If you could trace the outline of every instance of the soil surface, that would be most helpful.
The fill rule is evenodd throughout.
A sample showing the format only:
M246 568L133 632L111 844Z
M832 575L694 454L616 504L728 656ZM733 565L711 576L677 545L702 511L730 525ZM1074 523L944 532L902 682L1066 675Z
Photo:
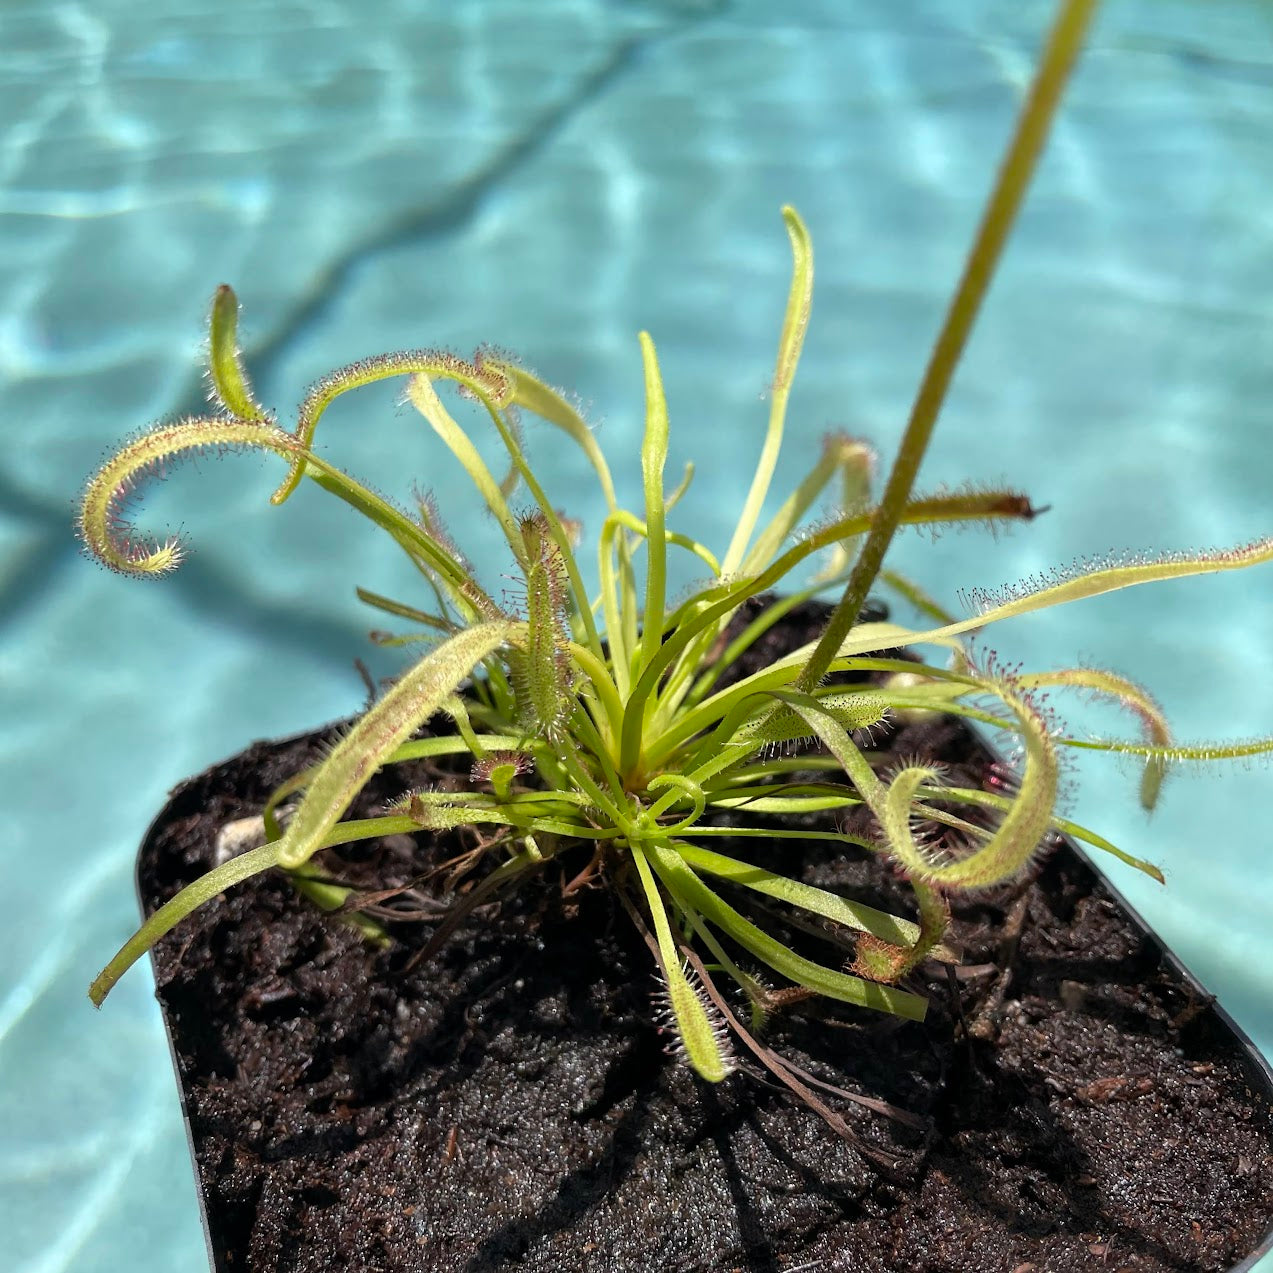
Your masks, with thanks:
M1207 1001L1191 991L1072 849L1060 844L1026 887L957 905L952 938L964 954L957 978L929 963L909 982L932 1001L922 1026L840 1006L802 1004L774 1018L764 1040L819 1078L910 1112L918 1127L829 1096L864 1145L896 1162L882 1168L751 1064L712 1087L664 1052L650 953L626 914L603 888L563 895L562 886L587 860L573 857L498 906L479 909L431 961L405 970L432 923L394 923L395 947L380 950L299 898L284 877L255 878L198 912L157 948L158 989L175 1041L219 1270L615 1271L823 1270L832 1273L1041 1273L1231 1269L1259 1244L1273 1213L1273 1123L1266 1088ZM139 873L148 909L208 868L223 824L258 813L273 788L318 757L330 731L280 744L260 744L179 788L144 846ZM717 847L885 907L905 907L908 893L868 856L812 843L742 841ZM404 883L474 842L419 835L326 854L328 870L366 888ZM960 726L902 725L879 745L947 760L965 785L1000 785L1006 774ZM363 817L408 787L448 780L424 763L375 777L354 815ZM835 933L792 933L792 940L830 963ZM809 638L807 614L772 639L788 646Z

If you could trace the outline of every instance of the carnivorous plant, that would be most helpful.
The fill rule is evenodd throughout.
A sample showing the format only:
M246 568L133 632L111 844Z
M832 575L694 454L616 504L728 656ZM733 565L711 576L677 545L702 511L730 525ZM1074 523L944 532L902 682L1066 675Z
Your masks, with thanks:
M180 564L182 543L137 536L126 513L144 479L189 453L251 449L275 454L287 469L272 501L280 505L307 479L378 524L420 573L423 601L402 602L363 592L363 600L424 630L430 646L342 736L322 762L284 785L264 811L268 841L217 866L157 910L109 963L89 991L99 1005L125 969L187 915L234 884L273 868L319 888L316 856L332 846L394 833L483 827L484 860L427 947L434 950L464 914L558 860L613 890L646 932L665 985L670 1019L692 1069L713 1082L731 1071L732 1034L755 1044L717 986L732 980L759 1013L773 997L765 978L849 1004L918 1020L926 1001L901 983L923 959L955 960L945 942L949 896L1020 878L1051 831L1062 828L1156 876L1157 871L1057 815L1059 749L1090 745L1143 758L1142 803L1152 807L1165 766L1176 760L1235 757L1273 749L1273 738L1225 746L1181 747L1147 692L1116 674L1079 667L1029 675L978 662L960 638L1001 620L1156 580L1247 567L1273 558L1273 539L1197 555L1109 560L995 597L978 593L975 613L957 621L925 601L927 628L876 620L862 610L897 527L1021 521L1035 514L1026 496L1006 489L915 495L912 484L953 373L1031 174L1094 3L1072 0L1062 6L881 495L872 495L868 448L848 437L830 437L798 486L764 519L811 304L814 256L805 226L790 207L783 212L794 263L760 456L729 543L714 549L673 529L672 515L690 481L669 492L665 472L670 420L653 339L639 335L646 393L639 508L625 507L603 452L576 408L542 380L504 357L415 350L362 359L329 373L309 390L289 431L258 403L236 348L237 297L223 286L211 304L210 369L216 411L155 428L125 445L88 483L79 516L83 542L102 563L126 575L161 575ZM405 377L407 399L463 467L500 530L521 585L518 603L496 598L482 586L426 501L409 514L325 460L316 448L317 426L336 397L386 377ZM939 767L919 756L884 774L871 763L871 731L910 709L953 714L1015 735L1021 760L1018 784L998 793L953 786ZM911 914L891 914L714 849L717 838L822 841L889 858L914 892ZM598 595L586 593L576 526L557 510L524 452L516 415L529 411L563 432L589 462L608 510L596 536ZM379 816L349 822L344 816L372 772L410 759L463 756L473 776L466 790L415 790ZM1144 739L1093 743L1062 736L1037 701L1046 687L1092 690L1121 704L1143 723ZM843 589L818 640L739 679L726 674L795 603L836 585ZM812 960L771 934L763 917L777 906L852 934L855 953L846 966ZM748 817L867 807L872 834L773 828ZM492 472L437 390L455 384L507 452L508 473ZM686 598L669 599L668 556L691 553L709 580ZM927 830L939 822L959 833L958 847L937 848ZM835 514L799 531L827 493L839 501ZM830 570L810 585L804 572L829 550ZM420 726L440 713L449 728L419 739ZM752 599L787 589L782 599L757 612ZM897 655L901 647L934 651L922 663ZM801 755L786 754L795 739L816 744ZM817 1101L790 1071L783 1081Z

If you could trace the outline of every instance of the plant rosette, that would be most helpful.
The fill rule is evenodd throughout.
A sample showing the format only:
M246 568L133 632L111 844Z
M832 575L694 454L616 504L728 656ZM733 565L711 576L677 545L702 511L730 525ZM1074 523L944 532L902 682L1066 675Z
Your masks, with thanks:
M458 829L334 848L327 868L360 892L401 890L380 917L401 940L384 948L324 914L279 874L256 877L161 940L152 952L196 1159L213 1268L625 1270L844 1267L875 1273L904 1269L1244 1269L1268 1245L1271 1075L1230 1022L1078 855L1055 837L1028 883L952 903L951 936L964 955L952 990L945 962L925 962L909 983L932 1002L924 1024L832 1007L769 984L773 1002L757 1040L845 1125L832 1134L814 1107L781 1091L756 1053L743 1053L730 1080L709 1086L665 1056L668 1005L649 976L650 950L600 888L571 889L565 871L545 871L503 902L476 907L431 961L408 966L426 928L451 901L444 875L476 847L471 833ZM179 788L145 840L138 867L144 911L153 911L228 851L262 834L260 808L280 781L319 758L339 729L253 748ZM769 870L799 854L799 880L887 909L901 905L907 886L878 858L811 838L843 818L828 811L765 820L812 837L737 845ZM960 721L934 716L893 724L876 739L882 753L925 751L971 787L997 792L1012 779ZM358 818L424 780L443 784L465 774L445 757L381 770L358 799ZM839 927L796 927L794 913L775 923L783 938L812 958L853 945ZM771 629L772 652L815 636L818 615L806 605ZM712 820L723 833L738 816L723 809ZM736 994L721 1011L747 1011ZM443 716L428 735L452 732Z
M1273 750L1273 739L1197 745L1178 744L1151 695L1129 677L1088 667L1026 673L980 657L967 638L998 622L1139 584L1267 563L1273 539L1193 555L1135 556L1095 563L997 594L972 591L975 614L958 620L884 564L898 527L1003 526L1036 515L1023 493L979 488L916 495L913 483L954 370L1036 161L1094 4L1072 0L1062 5L882 492L874 494L872 449L854 438L830 437L804 477L781 502L770 498L789 397L811 311L814 253L800 217L784 209L794 266L759 459L730 541L717 551L672 528L670 517L692 483L666 484L669 416L653 340L641 333L646 402L639 511L622 506L607 460L578 411L547 383L503 357L416 350L363 359L331 372L309 390L289 431L257 402L236 346L237 298L223 286L211 305L209 377L217 412L160 426L127 443L87 484L79 516L83 542L98 559L126 575L158 576L178 566L184 547L176 537L154 542L133 532L129 507L147 478L194 452L259 449L287 465L276 505L308 479L374 522L399 546L420 578L423 600L401 601L359 590L363 600L417 629L381 642L429 647L324 752L278 782L260 809L260 843L228 854L156 908L91 986L98 1005L125 970L179 924L242 882L270 872L375 948L401 939L402 909L417 912L422 879L371 881L349 873L350 856L386 839L460 835L466 848L450 862L421 864L421 876L442 875L449 902L411 958L430 962L469 921L497 902L510 909L535 881L556 880L566 896L600 895L630 920L661 982L665 1030L695 1081L717 1086L743 1064L761 1069L856 1152L878 1158L791 1058L766 1040L771 1019L801 1007L917 1024L934 1002L922 981L934 965L958 981L967 938L952 933L952 908L1028 884L1049 839L1062 832L1160 879L1160 873L1057 811L1063 753L1078 746L1142 759L1141 802L1151 809L1169 765L1248 757ZM521 588L517 602L497 601L450 537L427 496L405 511L323 458L314 445L321 418L337 396L387 377L405 377L407 399L463 468L502 534ZM592 466L607 510L596 540L596 596L586 590L579 526L558 511L523 449L520 418L527 411L563 432ZM1015 768L998 786L962 776L929 747L901 753L879 746L910 720L982 725L1008 740ZM1141 727L1137 738L1099 740L1071 738L1043 699L1050 690L1076 690L1120 704ZM891 871L898 887L886 906L804 877L812 846ZM810 638L792 648L775 637L785 615L832 588L841 594ZM376 775L445 763L445 770L368 809L363 796ZM891 587L923 616L918 627L886 621L863 608L876 585ZM670 598L668 558L689 553L706 580L686 597ZM492 471L472 437L487 428L508 459L506 472ZM437 388L454 384L480 424L462 427ZM841 951L809 950L802 932L835 932ZM783 599L757 610L756 599L777 590ZM440 716L449 728L420 734Z

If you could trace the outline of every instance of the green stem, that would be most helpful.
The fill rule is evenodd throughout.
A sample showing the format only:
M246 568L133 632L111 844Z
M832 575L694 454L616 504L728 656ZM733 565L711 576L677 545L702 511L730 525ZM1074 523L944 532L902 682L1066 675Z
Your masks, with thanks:
M1052 28L1042 59L962 275L931 356L878 511L844 593L797 685L808 692L822 679L858 617L895 532L953 376L1039 158L1060 98L1098 0L1068 0Z

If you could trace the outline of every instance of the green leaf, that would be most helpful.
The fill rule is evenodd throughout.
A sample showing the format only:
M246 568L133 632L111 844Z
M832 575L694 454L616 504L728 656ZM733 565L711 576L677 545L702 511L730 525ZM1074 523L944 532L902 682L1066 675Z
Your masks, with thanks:
M674 847L651 843L645 847L652 864L674 898L684 898L688 904L758 958L791 981L830 998L916 1020L923 1020L928 1005L923 998L895 988L870 982L826 967L800 956L747 920L704 884L682 858L679 843Z
M304 452L310 450L319 420L333 401L344 393L385 379L403 375L422 375L453 380L478 397L490 410L509 403L513 388L499 365L479 360L467 361L443 350L410 350L393 352L359 360L329 372L311 387L300 407L295 437L302 448L288 476L271 497L272 503L281 504L287 500L300 482L308 457Z
M920 928L911 921L738 860L678 841L678 852L691 867L756 891L899 946L914 946L920 937ZM954 953L944 949L936 957L958 963Z
M612 478L603 454L587 424L578 413L559 393L530 373L510 363L493 360L512 385L511 404L525 408L564 431L586 455L597 476L610 512L616 509L616 501Z
M662 640L666 583L666 554L664 488L664 471L667 457L669 424L665 396L654 345L648 333L642 332L640 338L645 373L646 421L641 453L644 491L647 553L648 557L646 598L641 641L641 665L646 665L651 661Z
M884 810L880 816L893 853L914 878L947 889L975 890L989 887L1018 876L1028 867L1051 824L1057 797L1058 767L1055 749L1045 723L1029 700L1002 679L987 678L985 688L999 697L1018 718L1025 749L1025 762L1020 789L1011 802L1007 816L987 841L966 856L937 862L917 845L911 831L912 808L918 788L935 777L933 770L920 764L902 769L890 784Z
M808 231L794 208L785 205L782 214L792 248L793 272L778 350L767 433L758 465L740 517L723 562L723 569L726 574L736 571L743 559L767 495L781 447L787 406L811 312L813 281L813 251Z
M255 401L247 375L242 364L237 342L238 300L232 288L224 284L217 289L212 302L209 325L209 376L216 399L231 415L246 421L269 422L269 414Z
M521 723L531 732L550 739L560 738L573 704L574 667L569 656L566 626L568 577L564 558L541 513L526 515L520 522L522 547L519 553L526 583L527 626L524 650L517 652L513 666L523 718Z
M1025 687L1058 686L1083 689L1111 698L1140 717L1154 751L1148 755L1142 777L1140 795L1142 807L1149 812L1155 807L1166 772L1166 752L1171 746L1170 730L1164 713L1148 691L1129 679L1112 672L1094 668L1071 668L1038 674L1027 674L1019 677L1019 683Z
M526 626L505 620L476 625L450 637L403 675L394 686L354 724L315 774L279 845L279 863L292 869L305 863L322 845L324 834L338 821L370 776L438 709L478 664Z
M416 373L408 381L408 398L460 463L500 526L509 544L516 549L519 542L515 520L509 508L502 490L466 433L460 428L441 401L428 375Z
M781 706L746 722L733 735L731 742L748 742L757 747L811 738L811 731L807 721L789 706ZM834 693L820 696L817 701L820 708L848 731L872 727L884 720L888 707L887 699L883 695L860 693Z
M713 1083L722 1081L732 1070L722 1042L722 1035L709 1016L703 1000L686 977L671 931L665 907L641 846L632 845L632 854L654 924L658 953L675 1025L690 1065L701 1078Z
M1153 863L1134 857L1084 826L1059 817L1054 817L1051 824L1052 828L1101 850L1117 858L1125 864L1143 872L1160 884L1166 883L1160 868ZM926 798L955 801L1006 811L1011 807L1011 799L997 794L976 789L953 788L936 785L922 793Z
M1196 554L1168 554L1156 559L1103 565L1052 584L1024 589L997 605L986 592L974 591L971 599L985 603L983 609L974 617L926 630L914 629L894 624L865 624L855 627L841 643L836 658L845 658L884 649L917 644L948 644L953 637L1011 618L1151 582L1240 569L1273 561L1273 536L1232 548L1213 550ZM773 664L774 668L804 667L815 648L812 642Z
M280 844L276 841L234 857L192 882L154 912L123 946L92 983L88 993L93 1004L99 1007L123 973L179 922L200 906L214 898L231 886L278 865Z
M106 567L127 575L156 576L177 568L183 555L178 537L171 536L161 543L136 536L126 518L127 505L141 483L176 459L200 451L253 448L269 450L291 461L298 447L289 435L267 422L209 417L189 417L175 423L162 425L137 437L109 459L87 484L79 508L78 529L86 548Z

